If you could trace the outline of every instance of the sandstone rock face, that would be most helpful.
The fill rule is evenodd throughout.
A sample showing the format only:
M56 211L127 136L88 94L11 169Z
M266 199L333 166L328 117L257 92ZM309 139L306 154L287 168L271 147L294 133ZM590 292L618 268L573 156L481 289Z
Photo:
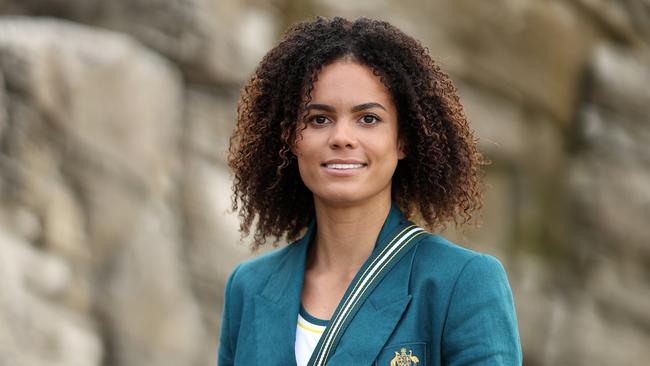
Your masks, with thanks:
M73 270L63 259L49 253L44 253L32 247L29 242L10 234L10 229L2 225L0 229L0 310L0 363L4 365L100 365L104 352L104 348L92 317L71 307L63 307L55 306L61 297L74 290Z
M559 326L561 332L572 332L583 327L591 329L588 337L574 337L558 355L576 364L632 364L649 357L650 329L650 291L647 281L650 271L650 232L647 228L650 209L650 152L647 145L650 140L650 92L647 87L650 80L650 65L643 62L644 58L616 47L603 45L597 49L589 72L591 85L585 92L585 104L581 106L577 130L578 148L570 160L568 187L569 225L565 230L573 245L567 249L567 254L572 260L573 270L580 272L581 284L571 294L576 298L567 305L585 309L574 319L568 319ZM635 329L630 329L624 324L636 324ZM581 360L578 355L590 355Z
M15 288L2 286L7 299L15 299L23 292L42 310L34 311L15 300L6 304L10 327L8 337L24 343L12 348L31 351L18 353L14 365L42 364L60 359L59 364L99 365L107 359L116 364L131 365L203 365L210 346L195 340L206 338L200 305L192 293L181 244L182 218L179 186L176 181L182 165L181 152L184 93L178 71L172 64L125 35L59 21L15 18L3 20L0 26L0 52L5 83L2 173L3 199L3 233L13 240L3 238L3 259L13 266L3 266ZM75 352L75 347L84 347L84 353ZM44 272L28 272L32 266ZM40 336L43 342L28 342ZM43 357L40 361L22 357Z
M47 0L0 0L0 89L0 365L125 366L215 364L224 282L235 264L252 255L239 239L237 217L230 212L230 179L225 162L228 139L234 125L237 98L241 85L287 25L314 14L385 18L422 41L456 83L484 154L493 163L485 168L487 188L482 228L444 232L453 241L498 256L507 268L515 296L526 365L637 365L648 363L650 339L650 230L646 227L650 213L650 6L646 0L478 1L312 1L121 0L107 1Z
M272 42L276 33L273 9L260 6L247 6L245 3L233 0L220 1L214 0L115 0L111 1L91 0L50 0L40 1L6 0L1 4L9 13L43 16L53 16L99 27L111 29L130 35L149 47L165 56L177 64L187 76L203 82L207 80L234 83L246 76L255 65Z

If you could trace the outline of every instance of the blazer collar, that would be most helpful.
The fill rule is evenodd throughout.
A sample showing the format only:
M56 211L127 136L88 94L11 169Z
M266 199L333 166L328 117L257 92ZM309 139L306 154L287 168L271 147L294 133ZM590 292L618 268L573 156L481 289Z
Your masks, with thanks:
M269 279L264 289L255 299L255 326L256 330L258 363L263 365L271 360L277 360L277 364L288 365L295 365L295 335L304 277L307 250L317 230L313 219L304 236L288 246L286 253ZM408 281L410 277L410 260L404 258L399 262L408 262L408 266L395 266L391 272L371 294L350 324L336 352L330 361L331 364L347 364L338 362L336 358L352 357L356 362L364 361L360 364L370 364L394 329L410 299L408 292ZM379 253L388 243L392 233L402 225L408 222L394 201L379 234L372 254Z
M398 205L393 201L388 215L381 229L377 239L373 253L380 251L389 243L389 236L399 227L404 224L408 222L404 215L401 211Z

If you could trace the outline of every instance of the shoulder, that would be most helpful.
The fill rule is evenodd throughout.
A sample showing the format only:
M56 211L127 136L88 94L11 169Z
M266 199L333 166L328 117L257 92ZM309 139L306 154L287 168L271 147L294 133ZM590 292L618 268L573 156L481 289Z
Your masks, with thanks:
M249 291L256 291L261 289L267 282L271 274L275 273L284 263L297 255L300 249L301 242L294 242L283 247L275 249L251 259L245 261L241 263L233 270L228 281L232 287L242 290Z
M460 278L475 278L481 281L501 280L505 279L505 271L501 263L496 257L462 247L439 235L427 235L427 236L419 242L416 248L413 260L414 272L415 276L426 277L438 277L438 279L450 284L455 282Z
M418 296L439 311L441 335L441 354L448 364L462 365L521 365L521 352L515 308L511 290L504 268L498 259L492 256L461 247L438 235L431 235L418 243L413 259L414 296Z

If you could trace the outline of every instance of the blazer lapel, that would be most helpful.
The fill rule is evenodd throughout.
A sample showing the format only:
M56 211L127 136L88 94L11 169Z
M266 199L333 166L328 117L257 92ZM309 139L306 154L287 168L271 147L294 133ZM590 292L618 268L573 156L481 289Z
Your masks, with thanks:
M257 364L295 365L295 336L302 288L304 276L305 262L307 249L314 233L314 222L309 227L307 233L295 243L290 244L289 251L275 270L261 293L255 297L255 306L254 306L256 349L252 350L257 356Z

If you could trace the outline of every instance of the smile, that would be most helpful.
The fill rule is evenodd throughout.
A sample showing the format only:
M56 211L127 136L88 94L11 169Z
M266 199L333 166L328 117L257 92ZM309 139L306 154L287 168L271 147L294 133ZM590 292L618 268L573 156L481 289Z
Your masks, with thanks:
M345 164L337 163L335 164L324 164L325 167L329 169L344 170L353 169L357 169L362 168L366 166L366 164L354 163L356 164Z

